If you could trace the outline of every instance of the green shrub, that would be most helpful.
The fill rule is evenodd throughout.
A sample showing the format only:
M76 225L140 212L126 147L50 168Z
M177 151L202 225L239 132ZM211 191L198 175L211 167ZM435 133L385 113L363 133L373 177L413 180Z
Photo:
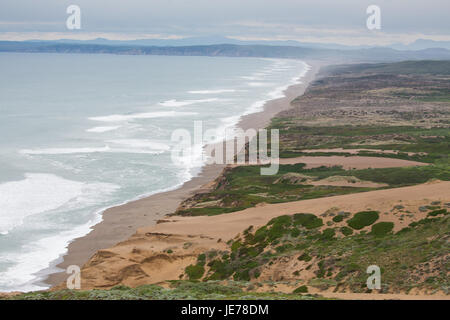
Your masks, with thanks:
M283 244L285 245L281 245L275 248L276 252L278 253L282 253L287 251L293 248L293 245L291 244Z
M294 223L294 225L301 225L306 228L309 229L317 228L323 226L323 222L322 219L313 214L302 213L298 213L293 215Z
M272 219L269 221L267 225L270 226L287 227L291 225L292 223L292 217L287 215L283 215Z
M292 225L292 217L287 215L283 215L270 220L267 226L268 227L267 232L262 231L258 234L259 229L255 235L255 239L262 240L267 236L269 240L273 243L273 241L289 233ZM263 234L264 238L262 239Z
M344 216L342 215L338 215L334 217L333 218L332 220L337 223L340 222L344 220Z
M214 273L210 276L209 276L208 280L223 280L228 278L233 272L231 268L228 266L230 266L228 262L218 260L214 260L209 264L210 266L210 270Z
M244 269L246 270L239 271L235 273L234 277L233 277L235 281L250 281L250 270L248 269Z
M340 229L340 230L343 235L348 236L352 234L353 234L353 230L351 228L344 226Z
M405 233L410 232L413 230L411 227L406 227L397 232L397 234L401 234Z
M275 224L277 225L273 225L268 231L268 237L270 241L273 241L279 238L280 238L287 233L288 230L283 225Z
M387 234L392 232L394 225L394 223L392 222L380 222L378 223L373 225L371 229L371 233L369 234L376 236L383 236Z
M307 286L303 285L297 288L293 291L294 294L305 293L309 292L308 291L308 290Z
M330 240L334 238L335 234L335 230L332 228L328 228L324 230L323 231L319 239L324 240Z
M441 215L441 214L445 215L447 214L447 210L445 209L441 209L439 210L435 210L428 213L428 216L434 216Z
M308 262L313 259L306 253L304 253L297 258L299 259L297 260L302 261Z
M190 265L185 268L185 272L190 280L196 280L200 279L203 275L205 271L205 269L203 265L198 265Z
M234 252L242 246L242 243L240 241L236 241L231 245L231 249L233 253Z
M415 227L422 225L425 225L433 223L433 222L438 220L441 218L425 218L418 221L410 223L409 226L414 228Z
M376 211L362 211L364 212L359 212L355 214L352 218L347 221L347 224L352 228L358 230L363 229L363 228L372 224L379 218L379 213Z
M265 240L268 234L268 231L266 226L262 226L264 227L259 228L255 233L252 243L253 245L253 241L255 243L259 243Z
M208 253L208 259L212 259L216 257L218 253L216 252L218 251L213 250L209 252Z

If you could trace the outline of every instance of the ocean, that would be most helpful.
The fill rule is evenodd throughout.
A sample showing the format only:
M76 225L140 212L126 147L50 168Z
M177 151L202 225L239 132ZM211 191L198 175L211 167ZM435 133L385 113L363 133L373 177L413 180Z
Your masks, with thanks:
M171 150L175 147L170 135L177 129L194 130L194 121L201 120L204 128L233 128L243 115L261 111L265 101L281 97L288 86L298 83L309 67L299 60L240 58L68 54L0 53L0 291L30 291L48 288L40 282L47 273L56 271L55 266L72 240L88 233L91 227L101 221L101 214L103 210L141 197L176 188L198 174L203 163L201 157L202 146L196 146L197 153L182 165L171 162Z

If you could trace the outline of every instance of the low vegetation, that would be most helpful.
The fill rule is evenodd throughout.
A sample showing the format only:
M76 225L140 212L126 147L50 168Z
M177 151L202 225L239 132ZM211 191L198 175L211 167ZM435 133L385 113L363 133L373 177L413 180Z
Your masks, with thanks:
M209 192L198 194L184 201L177 211L177 215L215 215L237 211L252 207L259 203L278 203L310 199L368 191L391 187L400 187L423 183L433 179L450 180L450 167L432 166L396 168L369 169L357 170L345 170L340 167L324 167L305 169L305 164L297 164L293 165L280 165L278 174L271 176L260 176L260 166L244 166L226 169L215 188ZM312 185L307 182L300 183L282 177L293 174L310 177L310 182L336 176L356 177L358 179L388 185L387 187L370 188L366 187L349 186Z
M347 224L352 228L358 230L363 229L363 228L372 224L379 218L379 213L375 211L362 211L364 212L359 212L355 214L352 218L347 221Z
M380 266L382 271L383 285L382 292L408 292L413 288L429 290L440 290L448 293L450 283L448 275L450 268L448 257L450 222L448 212L420 220L397 232L393 232L394 223L390 222L376 222L379 218L378 212L372 211L353 213L349 219L331 227L325 227L321 218L311 214L302 213L274 218L268 224L257 229L249 228L229 243L229 250L215 253L212 258L206 258L205 273L201 280L207 282L213 280L251 281L257 283L261 283L275 277L277 281L297 281L302 273L308 270L313 271L316 276L304 285L325 288L334 287L336 291L348 289L353 292L366 292L367 267L374 264ZM298 270L291 273L271 274L272 267L278 265L277 270L283 270L282 263L288 263L292 258L299 262ZM295 292L303 292L305 287L301 286ZM350 224L351 228L341 225L346 223Z
M376 224L375 224L372 226L370 234L372 235L379 236L384 236L388 234L392 231L394 227L394 223L392 222L380 222Z
M242 282L229 281L222 283L211 281L207 283L203 282L179 281L172 281L169 288L165 288L157 285L146 285L135 288L131 288L126 286L117 286L109 290L91 290L87 291L77 290L69 290L47 291L34 292L13 296L7 299L14 300L193 300L207 300L228 299L237 300L241 299L246 300L257 300L261 299L282 300L303 300L324 299L317 295L303 295L307 292L295 292L290 294L286 294L277 292L255 292L253 287L250 283Z

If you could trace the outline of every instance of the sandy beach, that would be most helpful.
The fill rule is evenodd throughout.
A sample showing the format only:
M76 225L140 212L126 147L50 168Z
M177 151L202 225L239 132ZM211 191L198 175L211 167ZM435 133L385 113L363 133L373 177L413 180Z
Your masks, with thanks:
M153 226L167 215L174 212L182 201L208 185L222 172L224 165L205 165L198 176L185 183L179 188L171 191L160 193L105 210L103 214L103 220L92 228L91 232L85 236L74 240L68 247L67 253L61 258L61 262L55 266L64 270L71 265L82 266L99 250L111 247L118 243L123 241L134 235L139 228ZM270 119L279 112L288 109L292 100L303 94L308 86L315 78L320 68L325 63L314 61L306 61L310 67L309 71L301 79L301 83L291 86L284 92L285 97L265 102L264 111L243 116L237 126L245 130L250 128L257 129L264 128L270 123ZM66 279L66 273L62 271L48 276L44 283L54 286L59 284Z

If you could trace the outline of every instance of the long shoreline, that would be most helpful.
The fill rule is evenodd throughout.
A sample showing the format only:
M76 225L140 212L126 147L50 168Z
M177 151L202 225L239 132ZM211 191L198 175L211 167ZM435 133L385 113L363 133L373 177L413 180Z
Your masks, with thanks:
M67 275L64 271L70 265L82 266L98 251L112 246L127 239L134 234L138 228L152 226L167 215L174 212L182 201L200 190L214 179L223 171L224 165L205 165L199 175L186 182L179 188L169 191L156 194L105 210L102 214L103 220L92 228L90 233L71 242L66 253L62 258L62 262L55 266L63 271L51 274L42 282L47 285L54 286L59 284L66 279ZM288 109L292 100L303 94L316 75L323 63L312 61L304 61L311 67L300 80L301 82L288 87L284 92L284 97L268 101L264 104L263 111L243 116L237 126L245 130L251 128L258 129L266 127L278 112Z

